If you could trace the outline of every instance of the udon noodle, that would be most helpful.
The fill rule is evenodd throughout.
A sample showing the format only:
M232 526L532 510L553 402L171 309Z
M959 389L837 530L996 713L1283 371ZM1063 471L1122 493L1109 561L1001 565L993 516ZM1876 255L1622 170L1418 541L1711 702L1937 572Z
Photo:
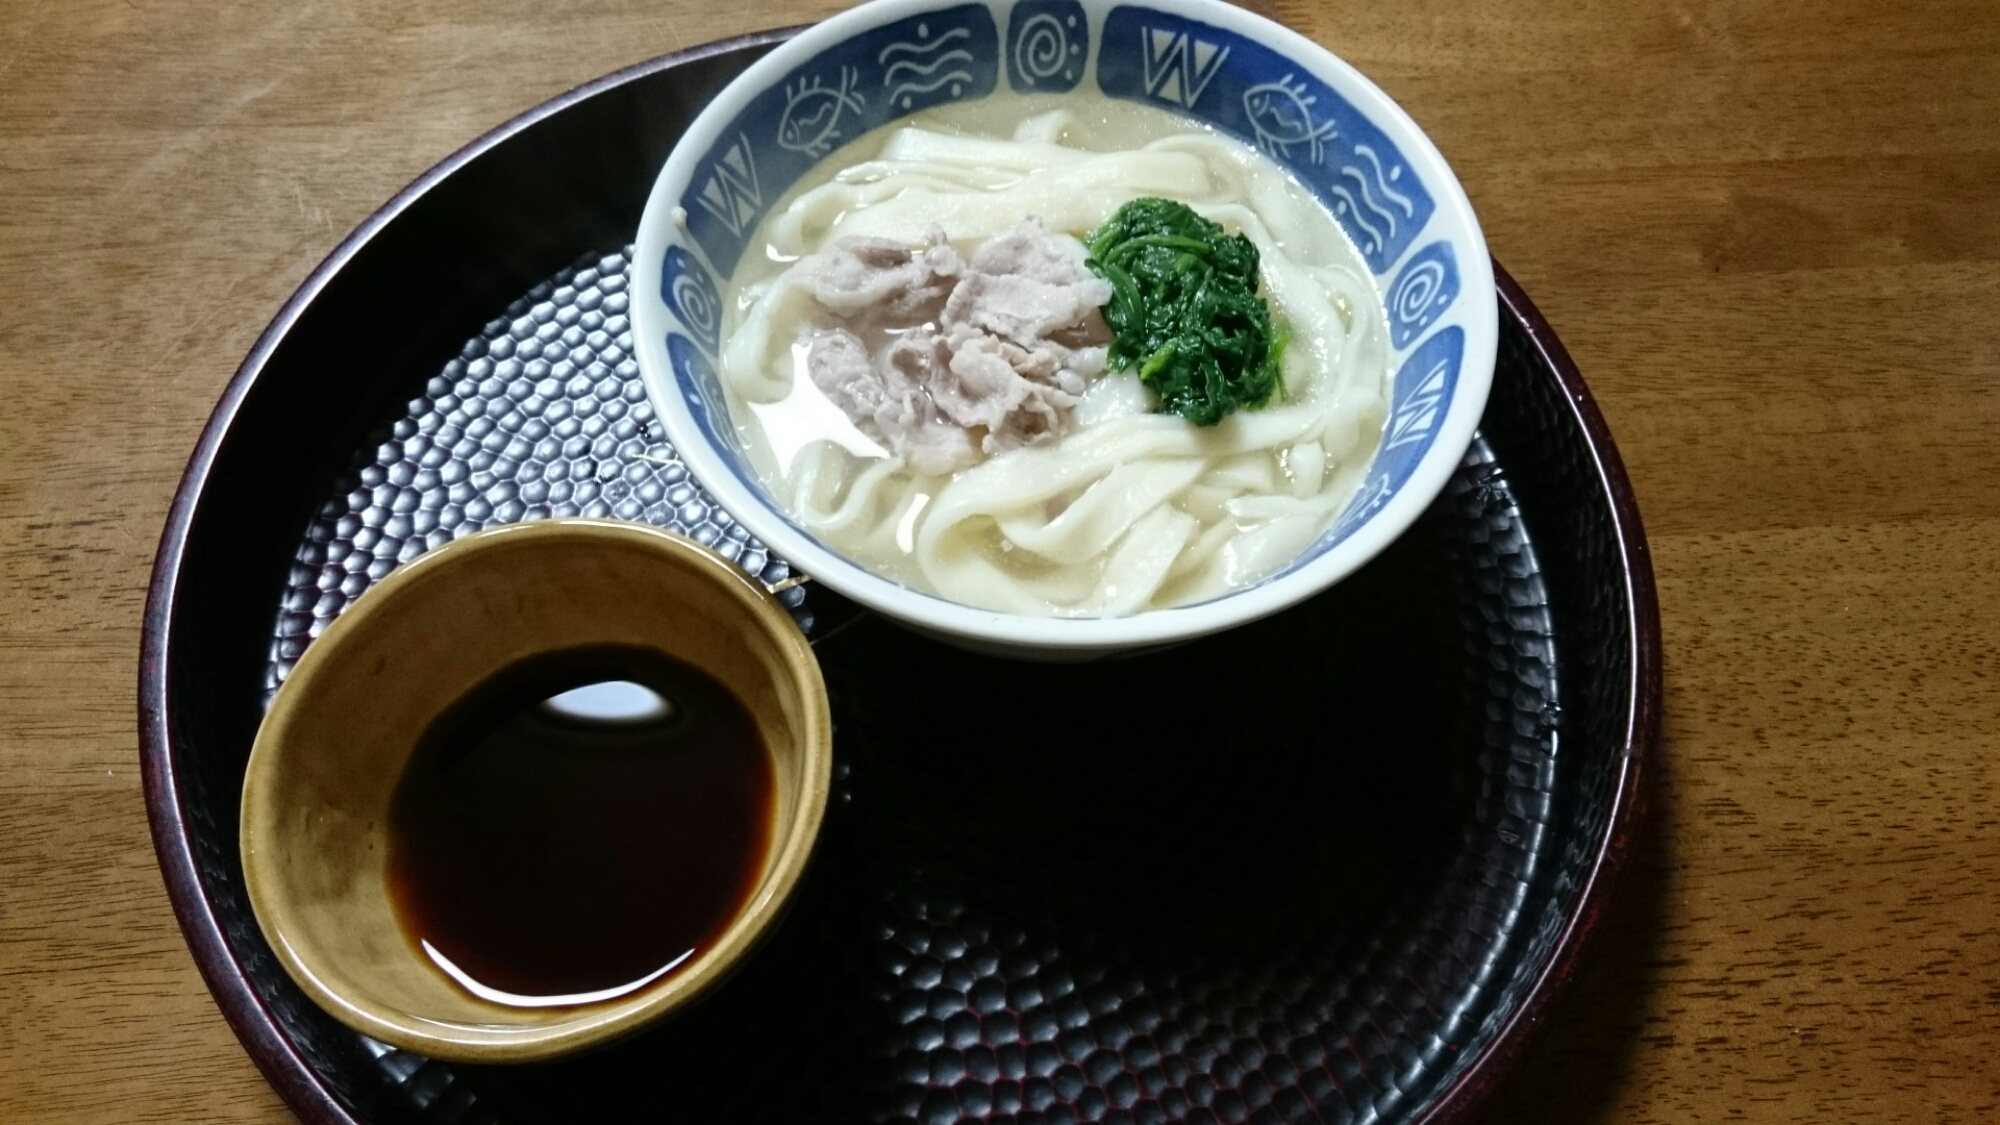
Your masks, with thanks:
M998 95L900 122L835 151L772 209L731 281L720 367L731 415L752 465L772 494L824 543L888 577L968 605L1021 614L1116 615L1208 600L1280 569L1316 540L1355 492L1380 440L1385 415L1386 331L1374 282L1333 218L1274 163L1248 146L1160 110L1102 98L1049 101ZM804 338L831 322L793 275L795 262L851 236L876 236L919 247L936 227L964 254L1036 217L1081 259L1080 237L1139 195L1179 200L1258 246L1261 290L1286 333L1282 396L1205 428L1154 410L1154 397L1130 371L1096 374L1054 431L948 472L926 472L860 429L807 376Z

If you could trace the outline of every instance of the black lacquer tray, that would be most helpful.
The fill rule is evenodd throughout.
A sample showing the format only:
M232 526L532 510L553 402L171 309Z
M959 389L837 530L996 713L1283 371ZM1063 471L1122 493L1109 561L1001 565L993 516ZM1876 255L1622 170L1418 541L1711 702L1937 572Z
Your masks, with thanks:
M778 31L669 56L582 87L479 139L390 202L316 270L259 341L218 405L178 492L155 564L140 677L142 755L155 843L181 926L224 1013L289 1105L308 1123L1448 1121L1470 1120L1577 959L1633 834L1642 768L1658 737L1658 614L1638 515L1608 432L1556 337L1503 272L1500 367L1480 433L1451 485L1418 525L1379 559L1323 596L1273 619L1166 653L1078 667L1029 665L973 656L920 639L808 584L789 594L824 663L836 714L837 787L814 865L781 931L719 995L676 1021L594 1054L554 1064L493 1069L437 1063L361 1038L314 1008L281 972L250 914L236 851L237 807L244 764L266 699L322 625L398 562L477 526L573 513L639 519L683 529L772 581L788 571L707 500L663 439L636 376L625 315L626 245L666 150L710 95L787 33Z

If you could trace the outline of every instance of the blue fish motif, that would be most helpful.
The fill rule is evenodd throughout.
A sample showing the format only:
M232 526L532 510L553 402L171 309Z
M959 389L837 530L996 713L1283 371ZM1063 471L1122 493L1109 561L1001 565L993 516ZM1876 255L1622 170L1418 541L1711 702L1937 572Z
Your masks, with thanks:
M1336 129L1332 121L1315 124L1311 108L1317 99L1308 93L1304 81L1294 83L1293 75L1288 74L1279 80L1250 87L1243 95L1244 108L1261 148L1274 158L1290 159L1290 147L1302 144L1307 146L1310 164L1322 164L1325 152L1325 141L1335 135Z
M777 142L780 147L815 158L825 154L842 135L839 126L843 114L850 111L857 116L865 112L865 102L855 90L859 74L853 67L842 66L839 71L838 86L825 85L817 75L800 79L795 86L788 84L785 88L786 103L779 120Z
M1104 17L1095 60L1096 86L1112 98L1169 103L1222 131L1241 138L1292 171L1332 213L1377 278L1384 279L1420 237L1437 206L1419 173L1373 119L1285 52L1221 27L1156 11L1136 3L1116 2ZM1015 0L1017 7L1037 0Z

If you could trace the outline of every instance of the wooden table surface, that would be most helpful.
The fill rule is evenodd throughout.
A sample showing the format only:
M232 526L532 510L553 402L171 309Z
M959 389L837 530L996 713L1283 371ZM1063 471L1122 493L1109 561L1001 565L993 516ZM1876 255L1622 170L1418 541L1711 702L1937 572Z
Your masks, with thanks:
M1666 737L1645 844L1590 968L1500 1099L1495 1122L1991 1122L2000 1113L2000 487L2000 7L1991 0L1731 3L1707 0L1413 0L1359 5L1284 0L1273 13L1358 64L1424 124L1463 177L1495 248L1569 344L1616 434L1641 500L1657 568L1667 645ZM788 0L741 8L692 0L303 0L9 3L0 6L0 741L0 1122L275 1122L288 1118L211 1003L174 923L149 841L137 767L134 691L142 601L155 542L186 455L232 370L296 283L381 201L460 144L546 97L625 64L744 30L817 19L837 5Z

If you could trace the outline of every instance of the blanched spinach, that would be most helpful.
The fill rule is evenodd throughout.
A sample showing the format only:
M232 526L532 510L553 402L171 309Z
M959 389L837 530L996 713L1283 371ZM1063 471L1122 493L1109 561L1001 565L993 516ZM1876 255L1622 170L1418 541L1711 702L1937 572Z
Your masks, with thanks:
M1126 203L1087 239L1088 266L1112 284L1113 296L1102 312L1115 337L1109 353L1112 368L1134 368L1140 379L1159 394L1162 412L1178 413L1198 426L1213 425L1235 410L1259 408L1281 389L1280 361L1286 337L1274 330L1267 301L1257 295L1259 251L1246 236L1233 235L1181 203L1147 196Z

